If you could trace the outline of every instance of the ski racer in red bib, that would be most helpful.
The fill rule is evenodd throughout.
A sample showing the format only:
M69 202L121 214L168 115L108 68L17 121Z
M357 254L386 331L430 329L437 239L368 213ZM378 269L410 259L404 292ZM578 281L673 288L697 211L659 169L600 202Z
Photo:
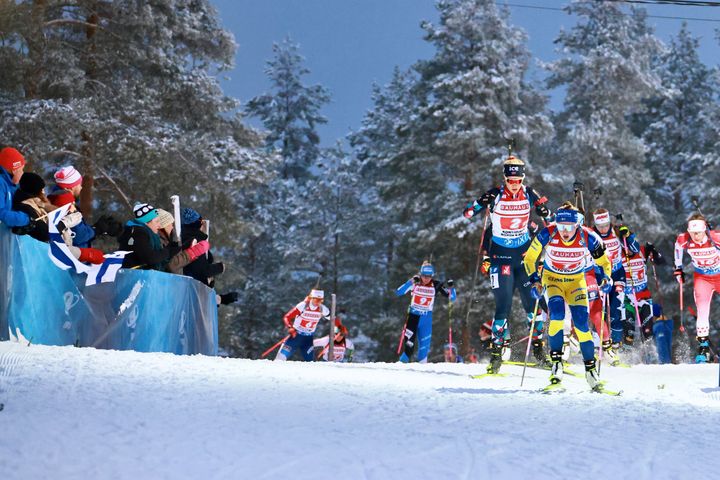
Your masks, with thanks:
M403 296L409 292L412 296L403 333L404 350L399 359L403 363L409 362L416 343L418 344L417 361L425 364L430 350L432 331L432 314L435 298L438 293L448 298L453 303L456 299L456 293L453 280L447 280L447 286L442 282L433 279L436 269L428 262L424 262L419 273L399 287L396 291L396 296Z
M647 268L646 262L651 255L657 264L664 264L664 259L650 242L641 247L638 252L632 253L627 251L622 246L622 261L625 274L625 288L626 302L633 305L638 304L639 314L643 339L649 338L653 332L653 305L651 293L648 287ZM626 318L625 329L625 344L633 345L634 336L636 316Z
M623 267L623 258L622 245L627 242L629 253L635 255L640 249L639 243L626 225L614 226L611 221L610 214L607 209L599 208L593 212L594 230L601 238L605 246L607 256L611 264L614 287L609 293L610 309L611 345L604 344L603 348L611 359L611 365L619 365L618 351L623 340L624 328L623 314L625 295L626 273Z
M612 288L611 269L602 240L594 231L580 225L581 219L577 209L571 202L565 202L556 212L556 223L541 230L533 240L524 259L524 266L532 284L532 296L539 299L544 288L546 294L549 313L548 335L551 361L551 383L558 384L562 381L563 370L562 361L563 335L566 302L569 305L575 332L579 341L586 372L586 379L593 390L601 389L595 364L595 351L588 321L588 303L587 286L585 278L585 252L589 251L597 265L602 269L603 277L600 283L600 288L605 294ZM545 254L541 278L538 272L537 263L544 249Z
M289 338L283 343L276 356L275 360L285 361L291 358L296 351L300 351L304 361L313 361L313 336L319 322L324 318L329 320L330 312L328 308L323 304L324 296L323 290L313 289L305 300L299 303L284 316L283 321L288 332Z
M347 327L343 324L339 317L335 319L334 333L333 356L335 362L351 362L354 351L354 343L347 337L348 331ZM329 352L329 335L313 340L313 346L320 349L316 359L322 359L328 362Z
M675 244L674 253L675 267L674 274L678 282L683 284L685 280L683 269L683 255L686 250L691 259L694 270L694 298L697 309L696 329L698 345L698 352L696 358L696 363L705 363L710 361L709 322L710 306L713 294L720 291L720 232L709 228L706 220L702 214L693 214L688 221L687 231L678 235Z
M489 210L491 222L491 233L487 250L489 259L485 259L484 263L489 263L489 277L495 301L495 311L492 329L492 341L491 360L487 373L497 373L502 363L503 343L509 343L508 321L511 311L513 293L515 289L519 290L522 303L530 326L534 313L534 302L530 294L530 283L521 261L530 244L530 233L528 227L531 210L535 210L536 214L543 218L550 217L550 212L546 206L547 200L530 187L523 185L525 174L524 162L512 155L503 163L504 185L489 190L476 200L469 204L464 211L464 216L469 219ZM532 333L534 354L539 361L544 361L542 333L544 328L543 321L536 321L535 328Z

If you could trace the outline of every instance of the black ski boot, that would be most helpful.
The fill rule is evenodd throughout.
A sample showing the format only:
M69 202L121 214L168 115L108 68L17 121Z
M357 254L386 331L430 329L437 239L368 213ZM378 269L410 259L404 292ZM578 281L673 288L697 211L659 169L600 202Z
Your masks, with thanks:
M502 355L503 345L501 344L492 343L490 357L490 362L486 370L488 374L495 374L499 373L500 368L502 364Z
M551 384L557 384L561 383L563 375L563 366L562 351L550 351L551 368L551 372L550 379Z
M602 388L596 368L596 360L592 359L584 362L585 366L585 371L586 379L591 389L596 392L601 390Z
M533 354L539 367L546 367L550 365L550 361L544 350L544 344L543 340L539 339L532 340Z

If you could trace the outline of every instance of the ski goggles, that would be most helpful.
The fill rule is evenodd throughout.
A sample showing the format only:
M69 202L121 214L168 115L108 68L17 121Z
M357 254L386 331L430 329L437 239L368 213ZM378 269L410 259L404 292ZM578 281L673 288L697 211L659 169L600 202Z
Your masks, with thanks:
M523 180L523 178L521 177L506 177L505 180L509 185L517 185L522 184Z
M576 224L572 224L558 223L556 226L557 230L561 232L570 232L574 231L577 226Z

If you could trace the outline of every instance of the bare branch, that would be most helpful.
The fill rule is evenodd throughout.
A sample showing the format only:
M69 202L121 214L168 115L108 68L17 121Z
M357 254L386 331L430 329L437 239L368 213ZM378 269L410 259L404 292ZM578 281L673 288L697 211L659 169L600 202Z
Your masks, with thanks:
M123 199L128 207L132 210L133 206L130 200L127 195L123 192L117 184L109 175L106 171L99 166L95 165L95 169L106 179L110 182L110 183L120 195Z
M80 20L74 19L61 18L53 20L44 23L45 28L66 24L78 25L79 26L93 28L101 28L103 27L95 23L91 23Z

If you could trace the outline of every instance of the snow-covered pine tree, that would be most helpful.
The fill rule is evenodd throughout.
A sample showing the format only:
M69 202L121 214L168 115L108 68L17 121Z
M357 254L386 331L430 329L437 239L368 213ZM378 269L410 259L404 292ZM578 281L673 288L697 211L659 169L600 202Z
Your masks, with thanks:
M329 91L321 85L306 86L303 82L303 77L311 72L304 66L304 59L299 52L299 46L288 37L281 42L273 45L274 57L268 61L265 72L271 83L271 92L256 96L247 103L245 110L249 115L258 117L267 131L266 143L268 147L278 150L283 160L282 179L292 178L299 179L307 177L309 167L314 163L319 155L319 137L316 131L317 125L328 122L320 113L321 108L330 101Z
M464 204L499 180L501 170L499 165L506 152L506 138L514 138L525 152L529 144L542 141L552 130L549 119L544 113L545 98L525 80L529 59L524 32L509 24L507 11L502 12L489 0L445 0L437 3L440 19L437 26L424 21L425 38L435 46L436 52L431 59L417 62L409 73L396 72L390 85L380 93L376 92L374 109L366 116L362 129L353 136L353 142L359 154L376 164L381 176L392 180L380 185L381 197L388 202L389 223L399 225L398 233L402 233L392 245L390 282L393 288L418 268L420 262L432 255L436 263L450 275L470 280L472 275L482 221L466 224L461 215ZM458 289L469 299L470 282L461 282ZM403 316L398 302L394 302L398 317ZM469 342L471 327L465 330L465 341ZM474 316L475 324L482 318ZM441 309L438 318L444 318Z
M634 117L633 127L637 133L641 134L648 148L647 163L652 173L654 186L649 192L658 209L668 220L671 229L669 235L684 227L685 220L695 209L691 200L691 196L698 196L703 202L707 214L715 216L720 212L714 201L707 201L709 196L714 197L720 177L715 171L720 159L716 148L717 136L718 107L717 103L720 85L714 71L703 64L698 55L699 40L691 35L685 23L676 37L672 38L668 49L656 61L656 71L664 88L665 95L652 97L646 101L647 111Z
M639 239L654 238L668 229L647 192L653 180L645 162L646 143L630 129L629 116L644 109L643 99L664 94L658 75L652 70L652 60L661 52L661 44L647 24L645 11L614 2L573 1L566 9L568 13L578 17L580 22L569 31L562 31L556 40L564 57L546 66L550 73L548 84L550 88L566 87L564 107L554 121L562 160L545 166L559 176L567 179L567 197L572 198L572 181L583 182L588 193L599 187L603 193L596 206L605 206L613 214L623 213L626 222L639 233ZM572 165L572 172L568 172L568 165Z
M231 290L230 281L241 281L245 272L235 267L234 254L245 241L241 234L253 225L246 225L242 201L272 178L272 156L260 150L262 137L244 124L235 110L239 103L223 94L216 76L231 67L236 46L231 34L221 28L214 8L205 0L163 0L152 2L81 0L69 3L51 0L43 2L3 2L3 20L9 25L0 38L0 61L4 66L0 75L0 142L18 146L29 156L33 168L48 177L62 164L73 163L84 173L86 185L83 202L88 217L91 205L103 211L114 210L121 220L130 216L129 205L136 201L148 201L159 207L170 208L169 195L179 194L184 205L194 207L212 222L213 251L229 266L226 278L218 280L224 291Z

